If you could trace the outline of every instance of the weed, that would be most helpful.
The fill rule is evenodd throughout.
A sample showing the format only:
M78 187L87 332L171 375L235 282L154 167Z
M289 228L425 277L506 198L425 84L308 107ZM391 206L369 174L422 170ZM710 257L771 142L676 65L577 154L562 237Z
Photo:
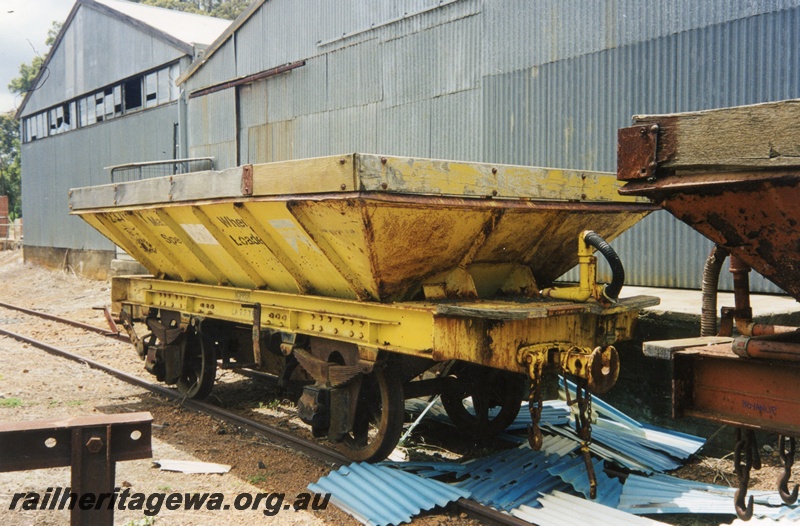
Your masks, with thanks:
M253 485L257 485L257 484L265 482L267 479L267 475L262 473L255 475L248 478L248 482Z
M23 405L23 403L21 399L14 397L9 398L4 398L0 399L0 407L9 408L19 407Z

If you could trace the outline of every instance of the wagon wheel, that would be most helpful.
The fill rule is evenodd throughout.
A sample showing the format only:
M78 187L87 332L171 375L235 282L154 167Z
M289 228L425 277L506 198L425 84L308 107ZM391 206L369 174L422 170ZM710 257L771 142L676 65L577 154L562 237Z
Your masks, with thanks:
M387 372L387 368L383 367L362 378L352 431L345 436L338 448L347 456L355 461L374 462L385 459L395 448L401 435L404 415L404 403L402 385L398 377Z
M187 398L204 400L210 393L214 384L216 373L216 360L213 346L209 342L205 342L203 337L195 332L190 332L185 343L183 370L177 382L178 391Z
M485 438L493 436L505 430L515 419L519 412L525 386L525 379L522 375L471 364L461 363L452 369L450 375L456 378L454 385L444 390L441 399L444 407L452 422L464 433L475 438ZM493 407L500 409L492 411Z

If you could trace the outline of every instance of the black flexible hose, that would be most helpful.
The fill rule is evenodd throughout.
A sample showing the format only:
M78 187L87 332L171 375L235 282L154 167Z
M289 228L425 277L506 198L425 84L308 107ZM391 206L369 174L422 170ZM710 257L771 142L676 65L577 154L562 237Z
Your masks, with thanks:
M606 297L612 301L616 301L623 286L625 278L625 273L623 265L618 255L610 245L599 235L592 231L587 231L584 235L584 240L586 244L595 248L604 256L610 267L612 272L612 280L610 284L607 284L603 292Z

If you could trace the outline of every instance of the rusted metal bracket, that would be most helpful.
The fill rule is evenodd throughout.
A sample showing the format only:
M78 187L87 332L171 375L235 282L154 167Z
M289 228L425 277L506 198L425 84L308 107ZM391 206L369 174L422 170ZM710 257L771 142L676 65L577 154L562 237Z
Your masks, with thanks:
M76 505L71 508L71 526L112 525L114 506L111 498L115 489L115 463L120 461L152 458L151 429L152 417L148 411L128 414L92 416L58 420L43 420L0 424L0 472L19 471L68 466L72 466L71 485L66 494L74 494L82 503L85 495L91 495L96 499L105 493L112 505L105 506L97 505L90 507Z
M655 176L659 126L655 124L647 124L618 129L618 152L617 175L618 179L623 181L643 179L654 180Z

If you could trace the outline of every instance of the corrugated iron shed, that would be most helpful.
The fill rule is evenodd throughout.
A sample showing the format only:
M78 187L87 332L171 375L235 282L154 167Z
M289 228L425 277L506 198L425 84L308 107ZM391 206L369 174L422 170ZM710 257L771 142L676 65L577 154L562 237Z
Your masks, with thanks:
M190 143L194 156L225 147L225 166L252 161L310 157L360 150L412 156L614 171L617 129L629 124L631 114L675 112L800 97L800 74L794 37L800 18L800 0L739 2L682 0L658 4L631 0L583 2L507 0L417 0L364 2L336 0L319 4L310 0L259 0L226 31L184 78L189 93L223 82L232 81L290 63L304 62L278 82L275 78L252 81L265 86L268 100L281 101L280 109L258 116L261 122L229 132L223 141ZM626 265L629 284L697 288L711 243L666 213L655 213L614 243ZM222 123L204 120L204 110L216 115L218 110L198 104L190 107L190 125L216 127ZM754 291L779 292L777 287L754 274L751 281ZM237 101L208 101L225 105L222 112L235 122ZM252 94L240 89L238 107L253 107ZM270 150L250 148L267 133ZM724 272L721 286L731 288L730 278Z

